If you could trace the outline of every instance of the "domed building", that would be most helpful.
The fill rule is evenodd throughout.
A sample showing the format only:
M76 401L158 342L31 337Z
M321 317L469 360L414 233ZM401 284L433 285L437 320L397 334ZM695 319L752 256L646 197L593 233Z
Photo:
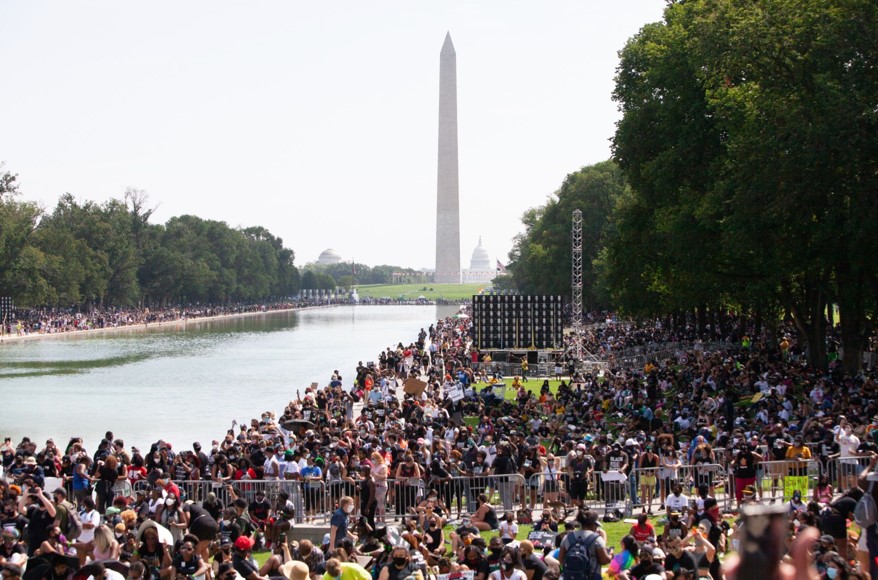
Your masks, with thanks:
M468 283L491 282L496 276L496 270L488 253L482 246L482 240L480 236L478 245L473 251L470 264L470 268L463 270L463 282Z
M318 258L317 263L321 265L332 265L340 263L342 261L342 257L335 250L331 249L327 249L322 252Z

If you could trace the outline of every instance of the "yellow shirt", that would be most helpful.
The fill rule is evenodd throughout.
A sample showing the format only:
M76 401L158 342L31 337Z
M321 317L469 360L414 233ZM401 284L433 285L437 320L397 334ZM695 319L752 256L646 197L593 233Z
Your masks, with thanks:
M347 562L340 563L342 571L340 578L340 580L372 580L371 574L361 566L355 563ZM322 576L322 580L334 580L334 577L327 573Z
M811 459L811 452L809 448L804 446L798 449L793 446L788 447L785 455L786 459L802 459L807 460Z

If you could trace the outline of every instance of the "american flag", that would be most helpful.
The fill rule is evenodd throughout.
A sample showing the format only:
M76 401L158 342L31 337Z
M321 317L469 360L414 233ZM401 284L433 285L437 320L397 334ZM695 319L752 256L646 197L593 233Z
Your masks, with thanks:
M496 263L497 264L496 268L497 272L505 273L506 269L505 265L503 265L498 259Z

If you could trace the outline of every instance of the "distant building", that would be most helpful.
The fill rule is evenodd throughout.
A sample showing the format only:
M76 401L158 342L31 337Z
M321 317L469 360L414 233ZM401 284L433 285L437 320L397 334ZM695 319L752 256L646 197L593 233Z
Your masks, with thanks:
M470 269L463 269L463 283L469 283L490 282L496 277L497 273L495 268L487 251L483 248L480 236L478 245L473 251L470 264Z
M322 252L318 258L317 263L321 265L332 265L340 263L342 261L342 257L333 249L327 249Z

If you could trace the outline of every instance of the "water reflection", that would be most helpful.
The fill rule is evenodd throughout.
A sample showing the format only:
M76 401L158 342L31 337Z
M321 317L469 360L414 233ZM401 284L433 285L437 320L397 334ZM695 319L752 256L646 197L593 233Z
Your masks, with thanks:
M72 435L83 436L92 449L108 428L132 444L142 447L162 437L188 448L192 441L207 442L224 434L232 419L249 420L267 410L278 412L295 394L315 381L325 385L334 369L339 369L349 387L358 361L374 360L385 347L415 341L419 329L457 311L457 306L351 306L259 315L115 332L93 332L27 341L6 341L0 344L0 424L5 435L18 439L25 435L42 442L47 438L64 439Z

